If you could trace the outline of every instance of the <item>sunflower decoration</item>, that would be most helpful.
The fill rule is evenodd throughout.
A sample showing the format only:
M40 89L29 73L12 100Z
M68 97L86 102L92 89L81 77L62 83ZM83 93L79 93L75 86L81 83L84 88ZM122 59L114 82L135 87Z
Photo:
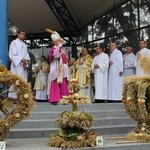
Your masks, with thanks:
M56 120L56 124L58 128L59 126L59 132L51 135L49 141L49 145L53 147L70 148L90 147L92 147L96 146L96 139L97 133L96 133L92 131L88 131L87 128L90 128L93 124L94 120L93 116L89 113L83 112L78 112L78 104L85 104L89 101L87 101L87 97L83 96L78 93L80 89L80 87L77 80L76 79L72 79L70 82L69 87L70 92L69 96L63 96L63 97L59 103L62 104L66 104L71 103L72 105L72 110L71 112L67 111L62 112L58 118Z
M28 116L29 116L29 113L33 106L34 105L33 98L30 85L24 81L23 80L23 79L18 77L18 76L13 74L9 71L2 65L0 63L0 109L3 113L4 115L0 117L3 119L0 119L0 140L4 140L3 139L5 135L9 130L9 129L15 125L23 119ZM7 97L9 90L10 92L10 87L13 85L14 88L17 94L17 98L15 99L14 99Z
M126 110L126 111L130 116L132 118L137 122L137 125L133 131L127 135L127 139L130 140L137 140L143 142L150 142L150 77L139 77L135 76L133 77L129 77L125 78L123 92L123 97L122 101Z

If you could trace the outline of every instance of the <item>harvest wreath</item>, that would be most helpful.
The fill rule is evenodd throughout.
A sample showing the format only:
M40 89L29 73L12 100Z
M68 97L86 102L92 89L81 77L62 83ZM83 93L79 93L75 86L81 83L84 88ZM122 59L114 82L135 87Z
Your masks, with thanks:
M150 77L139 77L135 76L133 77L129 77L125 78L123 92L123 96L122 101L126 110L127 113L136 121L137 121L137 126L134 130L134 131L128 134L127 137L128 140L138 140L144 142L150 142Z
M59 128L59 132L51 135L49 141L50 146L56 147L67 148L72 148L89 147L91 146L92 147L96 146L96 139L97 133L92 132L94 131L89 131L86 129L92 126L94 121L93 117L90 113L84 112L78 112L78 104L84 104L88 103L88 100L86 96L83 96L78 93L80 89L80 87L77 80L73 79L72 79L69 85L70 93L70 95L68 96L63 96L63 97L59 103L62 104L66 104L71 103L72 105L72 111L69 112L67 111L62 112L56 121L56 123Z
M29 84L23 81L23 79L13 74L9 71L2 65L0 63L0 84L1 86L5 86L8 90L0 92L0 108L2 112L6 112L4 118L0 119L0 140L2 140L7 132L9 131L9 129L15 125L23 119L29 115L29 112L33 106L34 102L33 103L33 98L30 86ZM8 98L2 95L5 93L7 93L11 85L13 85L16 92L17 92L17 97L19 98L15 99ZM7 111L7 106L10 106L11 106L11 103L12 102L16 101L15 107L11 111L9 107ZM6 104L10 104L10 105L8 105ZM5 104L7 105L6 107Z

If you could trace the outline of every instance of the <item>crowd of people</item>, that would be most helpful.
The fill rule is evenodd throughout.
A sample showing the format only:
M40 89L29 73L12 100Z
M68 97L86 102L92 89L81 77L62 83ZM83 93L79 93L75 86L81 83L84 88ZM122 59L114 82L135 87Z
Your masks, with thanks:
M102 43L96 47L96 52L93 57L88 53L88 49L83 46L82 51L78 59L73 58L69 58L63 47L63 43L65 42L55 30L51 36L51 38L54 44L50 49L49 56L50 66L46 61L46 56L41 56L39 64L36 69L36 76L34 88L36 92L35 97L36 100L47 101L47 100L54 105L58 103L62 97L69 94L68 84L71 79L76 79L80 86L80 94L88 97L90 102L121 102L123 83L124 77L136 75L141 76L150 75L150 73L145 72L140 65L140 61L142 57L150 57L150 50L146 48L146 43L143 39L139 41L139 46L140 48L136 55L133 53L133 49L131 45L126 46L126 54L123 55L120 50L118 50L116 43L110 43L109 48L109 55L105 53L104 48ZM28 53L27 48L23 41L25 37L25 30L19 30L17 39L11 42L9 52L9 57L11 61L11 66L10 71L22 77L27 82L27 74L30 62L30 58ZM9 92L9 97L17 98L16 92L12 85Z

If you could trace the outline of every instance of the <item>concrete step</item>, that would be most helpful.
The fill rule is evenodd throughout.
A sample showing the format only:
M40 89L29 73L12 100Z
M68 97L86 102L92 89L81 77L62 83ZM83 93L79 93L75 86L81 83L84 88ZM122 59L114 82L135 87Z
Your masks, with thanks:
M83 105L79 104L78 106L78 110L81 111L86 111L101 110L101 111L103 110L107 111L105 110L123 110L124 108L122 103L94 103L90 104L87 104ZM66 110L71 111L72 108L70 104L64 105L52 105L48 103L46 104L42 104L44 103L38 104L36 102L35 108L34 106L33 112L61 112Z
M49 137L52 133L54 133L58 132L58 128L52 128L48 127L50 128L23 128L25 129L21 128L17 128L19 129L15 128L11 129L7 136L7 138L37 138L41 137L41 138L45 137ZM122 134L126 134L133 130L133 128L136 126L132 125L113 125L109 126L104 126L94 127L94 126L89 129L90 130L97 132L100 135L109 135L121 133Z
M87 111L90 113L96 118L104 118L119 117L126 117L127 115L125 111L126 110L121 109L123 110L113 110L115 111L109 110L97 110ZM26 119L33 120L38 120L43 119L47 120L50 119L54 119L58 118L58 116L62 113L60 112L37 112L33 111L29 117Z
M124 117L122 117L118 118L120 117L116 118L116 117L114 118L96 118L95 117L93 126L95 127L104 126L119 125L131 125L129 124L135 125L135 121L127 117L122 118ZM25 120L19 123L19 124L13 127L17 129L20 128L50 128L48 127L54 128L56 127L56 123L55 120L45 120L41 119L43 120Z

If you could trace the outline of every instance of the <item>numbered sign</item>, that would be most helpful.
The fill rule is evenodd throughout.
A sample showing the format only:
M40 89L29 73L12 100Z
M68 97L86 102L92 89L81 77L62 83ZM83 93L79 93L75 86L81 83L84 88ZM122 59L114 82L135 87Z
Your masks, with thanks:
M102 147L103 145L103 136L97 136L96 139L96 146L98 147Z
M5 150L6 142L7 141L0 141L0 150Z

